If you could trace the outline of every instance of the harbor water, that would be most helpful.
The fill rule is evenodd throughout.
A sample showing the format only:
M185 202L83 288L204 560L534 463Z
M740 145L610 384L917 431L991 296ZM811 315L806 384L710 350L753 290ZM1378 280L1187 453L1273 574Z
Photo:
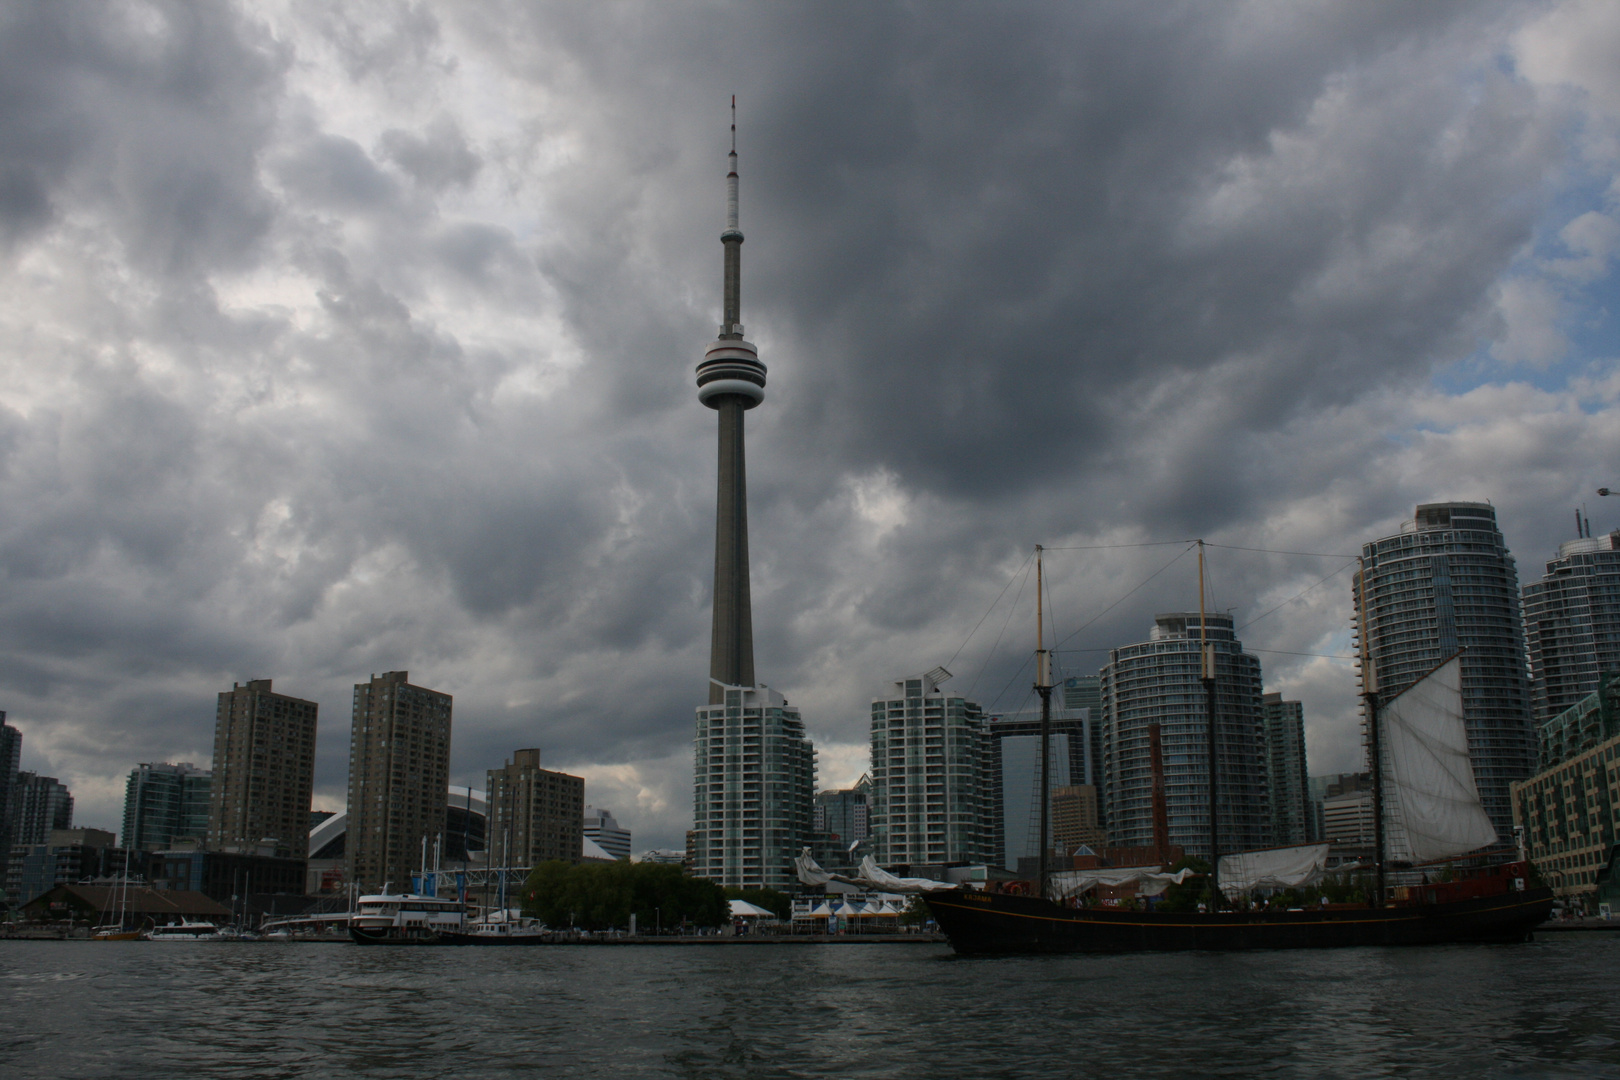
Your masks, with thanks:
M612 1077L747 1078L790 1077L1620 1077L1620 933L1543 933L1525 945L1295 952L963 959L934 944L710 947L362 948L341 944L0 942L0 1075L10 1078L215 1077Z

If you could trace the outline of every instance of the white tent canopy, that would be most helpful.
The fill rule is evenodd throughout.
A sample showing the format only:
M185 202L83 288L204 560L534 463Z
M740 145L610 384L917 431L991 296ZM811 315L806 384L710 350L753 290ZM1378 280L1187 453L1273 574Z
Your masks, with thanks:
M765 917L776 918L775 913L767 909L740 899L729 900L730 912L732 918L749 917Z

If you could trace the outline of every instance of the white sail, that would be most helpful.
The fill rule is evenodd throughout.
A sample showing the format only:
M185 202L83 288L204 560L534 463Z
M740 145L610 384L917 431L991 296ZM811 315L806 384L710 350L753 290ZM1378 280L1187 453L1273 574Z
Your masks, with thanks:
M1236 853L1222 856L1219 861L1219 881L1222 892L1232 897L1263 888L1290 888L1313 883L1324 875L1331 844L1319 843Z
M1386 703L1379 709L1387 854L1390 861L1420 863L1468 853L1497 841L1497 835L1481 804L1469 753L1460 689L1460 657L1454 657Z
M823 886L835 879L835 875L824 871L814 859L810 847L805 847L795 861L796 872L801 883L807 886L816 887Z
M956 889L957 885L923 878L901 878L889 873L878 866L870 854L863 858L857 880L861 883L885 892L898 893L941 891Z
M1139 896L1155 896L1161 894L1171 884L1180 884L1195 873L1189 868L1173 873L1165 873L1163 866L1139 866L1120 868L1102 868L1054 872L1049 876L1047 891L1049 898L1061 900L1085 891L1095 886L1115 886L1135 883Z

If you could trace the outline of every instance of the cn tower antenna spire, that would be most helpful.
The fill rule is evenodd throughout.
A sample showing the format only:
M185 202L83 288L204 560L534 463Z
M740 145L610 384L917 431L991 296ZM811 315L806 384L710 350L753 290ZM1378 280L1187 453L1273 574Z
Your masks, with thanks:
M726 225L721 235L724 250L723 311L718 339L710 345L696 372L700 403L718 412L719 456L710 684L710 704L722 704L725 685L751 687L755 684L749 579L743 414L763 401L766 371L753 344L744 339L740 313L740 250L744 239L739 224L735 99L732 95L731 149L726 180Z

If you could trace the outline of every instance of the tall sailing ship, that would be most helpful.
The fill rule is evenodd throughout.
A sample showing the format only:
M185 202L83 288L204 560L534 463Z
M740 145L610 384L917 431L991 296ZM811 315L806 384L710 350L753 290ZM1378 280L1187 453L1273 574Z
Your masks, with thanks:
M1206 903L1194 911L1140 910L1081 905L1080 896L1097 887L1135 884L1138 896L1157 896L1194 875L1162 866L1047 871L1048 815L1040 814L1040 865L1036 880L1023 892L918 886L932 914L958 954L1270 949L1524 941L1552 913L1552 890L1534 882L1524 856L1434 882L1420 872L1424 865L1481 853L1499 840L1478 796L1463 719L1459 655L1452 656L1398 695L1380 703L1363 624L1361 658L1373 787L1375 846L1368 902L1289 909L1243 905L1242 899L1256 890L1302 887L1349 868L1329 869L1327 843L1220 855L1217 849L1214 656L1201 626L1200 653L1209 729L1211 851L1214 870ZM1036 690L1042 701L1041 804L1046 806L1051 702L1050 652L1043 647L1038 598ZM1388 888L1385 867L1405 864L1416 884ZM1203 601L1202 546L1200 542L1200 623Z

